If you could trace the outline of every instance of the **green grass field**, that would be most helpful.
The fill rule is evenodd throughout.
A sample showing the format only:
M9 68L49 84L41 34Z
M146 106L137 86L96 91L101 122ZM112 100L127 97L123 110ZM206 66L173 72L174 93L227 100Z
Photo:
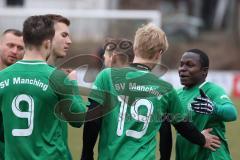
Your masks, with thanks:
M238 160L240 156L239 147L240 149L240 142L238 137L240 132L240 121L238 117L238 120L234 122L226 123L227 129L226 133L227 133L228 142L230 150L233 160ZM69 128L69 145L73 156L73 160L79 160L80 158L82 147L82 129L77 129L70 127ZM235 99L237 98L233 99L237 107L238 111L239 114L240 112L240 99ZM172 160L176 159L175 158L175 154L174 153L175 151L173 147L172 158ZM95 146L95 154L96 152L95 159L97 159L97 146ZM158 158L159 156L158 151L157 153L156 152ZM175 133L174 134L175 136Z

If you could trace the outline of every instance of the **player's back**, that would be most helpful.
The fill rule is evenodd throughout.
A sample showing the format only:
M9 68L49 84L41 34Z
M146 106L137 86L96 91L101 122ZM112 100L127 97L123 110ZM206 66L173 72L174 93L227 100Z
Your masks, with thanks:
M54 107L59 99L58 95L52 89L49 85L49 78L54 69L48 65L43 61L20 61L0 72L0 105L3 117L5 140L5 160L22 160L32 159L43 160L68 159L69 152L63 138L63 123L54 115Z
M154 75L148 71L144 70L139 70L129 67L119 69L115 68L105 70L100 73L95 81L94 88L103 91L112 93L110 97L102 97L104 100L103 106L114 105L108 108L110 110L102 119L102 124L100 134L99 155L99 159L109 160L112 159L116 160L120 159L131 160L148 160L155 159L156 141L155 137L161 125L161 118L164 113L169 112L174 112L178 113L177 108L172 107L177 103L180 104L179 100L175 99L177 95L171 85L164 81L160 80ZM181 106L179 106L179 111L181 114ZM101 103L101 99L97 102Z

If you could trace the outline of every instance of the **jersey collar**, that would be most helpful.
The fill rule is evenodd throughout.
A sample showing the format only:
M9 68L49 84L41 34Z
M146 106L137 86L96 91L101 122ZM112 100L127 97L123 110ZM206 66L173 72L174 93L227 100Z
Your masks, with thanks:
M46 61L38 60L19 60L21 61L17 61L16 63L21 64L28 64L32 65L39 64L47 64Z
M147 71L151 71L151 68L146 65L139 63L131 63L130 66L135 68L138 69Z

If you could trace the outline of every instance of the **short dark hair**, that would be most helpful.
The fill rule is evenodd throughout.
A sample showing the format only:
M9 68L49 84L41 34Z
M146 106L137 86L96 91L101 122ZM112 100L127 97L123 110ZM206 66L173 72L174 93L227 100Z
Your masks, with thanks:
M27 18L24 22L23 27L23 39L26 47L29 47L33 46L37 47L41 46L43 41L48 39L51 40L53 39L55 32L54 28L54 24L52 20L46 16L40 15L36 15L38 16L31 16Z
M104 59L104 55L105 51L103 47L99 47L97 50L96 54L100 59Z
M12 29L7 29L1 34L3 35L7 35L5 34L11 33L16 36L18 37L22 37L23 35L22 31L15 29L14 29L10 28Z
M70 24L70 20L67 18L61 15L55 14L46 14L46 16L50 18L54 23L60 22L66 24L68 27Z
M202 67L207 67L208 69L209 65L209 58L207 54L203 51L199 49L191 49L185 52L187 52L195 53L195 54L199 55L200 59L201 68Z
M134 58L133 43L131 40L123 38L111 38L109 37L105 39L104 50L111 52L109 53L114 53L124 55L128 57L129 62L132 62Z

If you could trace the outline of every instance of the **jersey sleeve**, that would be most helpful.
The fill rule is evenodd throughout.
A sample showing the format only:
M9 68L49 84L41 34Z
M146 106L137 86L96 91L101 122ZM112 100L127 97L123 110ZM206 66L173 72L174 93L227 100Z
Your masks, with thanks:
M105 71L103 71L99 73L96 78L93 84L92 89L88 98L92 99L93 100L102 105L105 99L105 96L104 91L106 90L104 84L104 80L103 80L105 73L106 75Z
M219 118L224 121L232 121L236 120L237 116L237 112L236 108L233 103L231 99L230 99L226 93L220 86L210 83L210 85L205 88L207 96L210 98L213 103L215 107L215 111L214 112L218 117Z
M77 81L68 79L66 74L61 71L57 70L55 70L51 75L49 80L50 86L56 94L57 95L59 100L57 104L55 106L55 111L56 115L60 118L68 121L69 122L83 122L84 120L85 113L86 109L86 104L81 97L80 94L77 84Z
M216 85L212 84L208 86L207 85L206 89L203 86L203 90L208 90L206 92L206 93L209 98L213 101L214 101L214 103L222 105L222 104L229 103L233 103L229 97L224 90L220 87Z
M72 104L73 104L71 108L71 112L76 113L81 112L85 112L86 110L86 105L87 103L83 101L83 100L80 94L81 92L80 90L79 92L78 83L76 80L69 80L73 91L73 95L72 96L70 95L66 97L62 97L64 98L68 98L72 100Z
M112 97L116 95L111 91L110 85L111 81L111 77L110 75L111 71L109 67L108 69L105 69L98 74L95 81L94 82L92 89L88 98L89 98L95 101L101 105L112 105L114 104L109 104L107 103L111 101L109 100L115 99Z

